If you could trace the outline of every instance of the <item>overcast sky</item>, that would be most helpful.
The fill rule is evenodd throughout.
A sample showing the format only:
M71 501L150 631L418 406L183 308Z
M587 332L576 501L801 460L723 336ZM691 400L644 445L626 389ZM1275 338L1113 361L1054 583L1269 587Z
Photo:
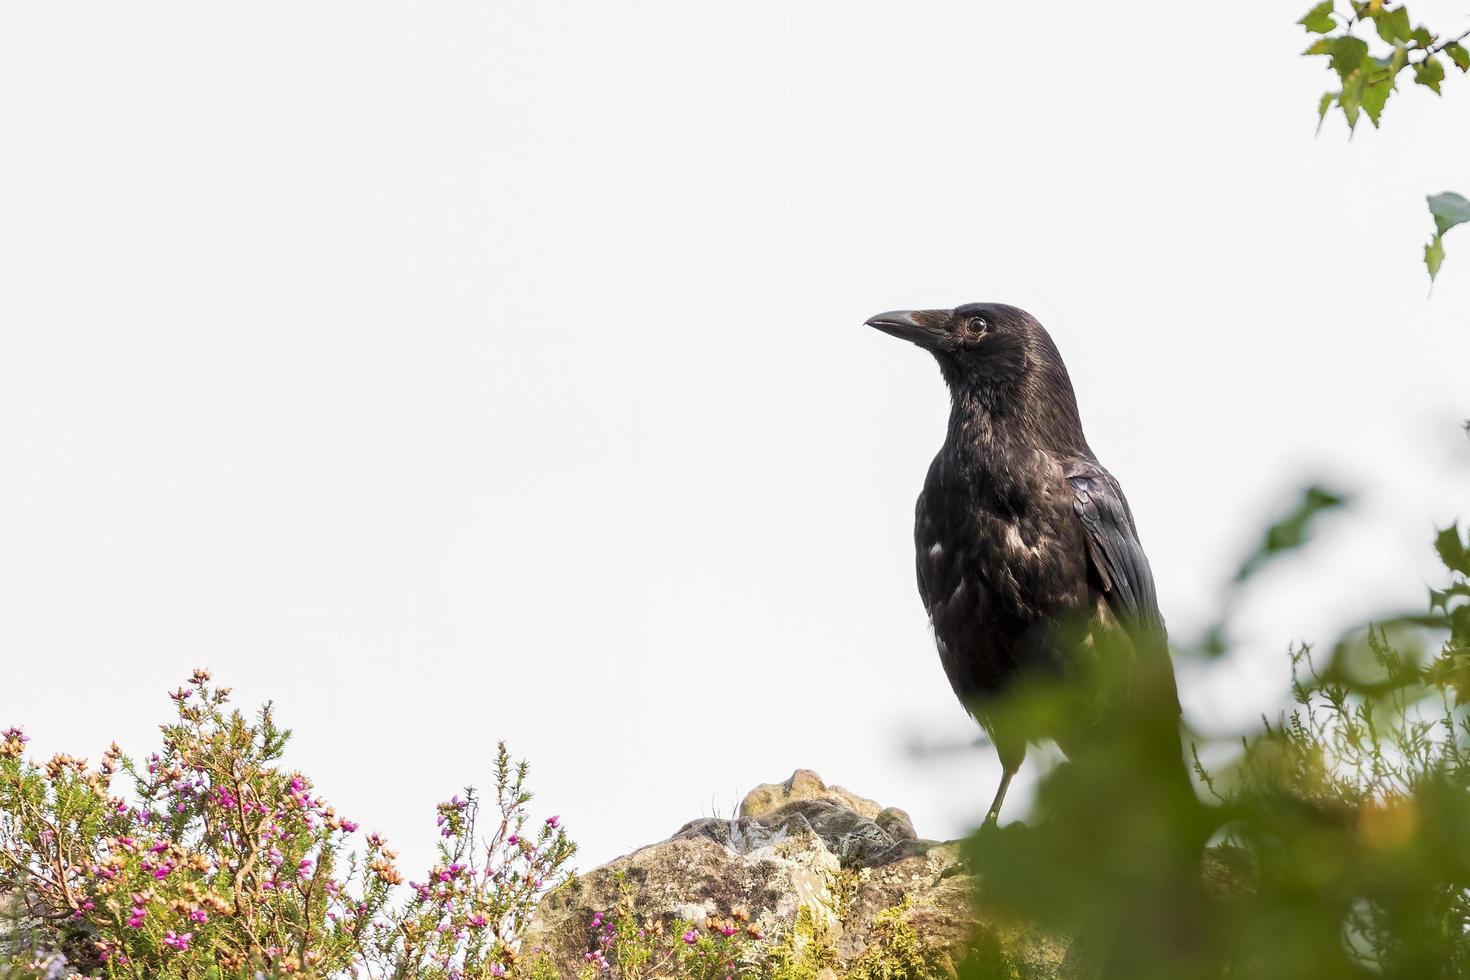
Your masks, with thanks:
M1456 421L1470 414L1470 231L1449 234L1447 267L1431 299L1419 254L1429 226L1424 193L1470 188L1470 85L1451 77L1443 105L1421 88L1391 102L1381 132L1313 127L1326 69L1305 59L1296 8L1274 2L1000 3L761 2L718 5L671 2L9 5L0 14L0 576L0 722L26 725L36 754L150 750L171 707L164 693L204 664L249 707L271 697L297 734L288 755L341 811L390 836L413 868L431 853L434 802L485 776L498 737L531 761L541 814L559 812L593 866L802 767L912 813L922 835L956 837L981 814L999 773L989 748L914 759L910 741L965 741L974 729L948 690L914 586L912 504L942 434L948 396L928 355L862 326L877 311L987 300L1023 305L1049 326L1072 372L1091 445L1127 488L1175 636L1194 636L1254 533L1305 479L1327 479L1359 496L1322 542L1266 573L1241 609L1239 655L1182 683L1192 721L1223 733L1277 702L1286 680L1286 645L1382 608L1423 603L1433 526L1464 514L1470 452ZM1414 14L1457 30L1462 8L1420 0ZM1024 816L1033 766L1006 811Z

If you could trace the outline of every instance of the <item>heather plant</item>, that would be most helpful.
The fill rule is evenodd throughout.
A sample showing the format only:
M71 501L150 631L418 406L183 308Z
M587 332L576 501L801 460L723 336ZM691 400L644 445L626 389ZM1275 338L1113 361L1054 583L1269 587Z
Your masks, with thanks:
M371 935L369 960L380 968L370 976L440 978L459 980L505 976L515 968L520 952L520 938L541 895L569 878L563 870L576 849L555 815L530 828L525 807L532 795L526 790L527 764L512 765L504 743L500 744L495 765L496 794L487 835L482 837L481 802L473 788L438 805L439 860L423 881L409 881L413 894L388 926L379 928Z
M322 800L307 777L278 765L290 733L278 727L268 704L253 721L227 707L229 694L201 670L171 695L177 718L163 727L162 749L136 762L113 744L94 768L83 759L58 754L43 764L23 759L27 736L14 726L0 734L0 895L8 896L21 923L9 931L13 941L29 948L12 955L9 976L26 977L71 966L96 976L158 978L250 976L503 977L514 965L518 936L540 893L563 880L574 848L555 817L528 831L524 764L513 768L502 743L496 763L496 827L477 845L479 799L472 788L439 806L440 861L404 902L396 854L379 834L367 834L362 855L344 849L360 828ZM120 775L128 778L130 793L113 789Z
M764 937L759 927L752 923L748 909L733 907L727 917L707 917L702 924L680 919L669 924L660 919L638 916L631 887L619 878L619 901L611 912L595 914L590 924L590 946L581 980L676 980L722 980L759 975L758 944Z

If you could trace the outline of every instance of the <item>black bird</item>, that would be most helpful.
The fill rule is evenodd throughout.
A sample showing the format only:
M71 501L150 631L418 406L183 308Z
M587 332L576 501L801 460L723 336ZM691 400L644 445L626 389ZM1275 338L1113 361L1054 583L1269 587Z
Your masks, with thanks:
M956 694L992 738L1004 768L986 823L996 823L1007 788L1036 732L1017 730L995 706L1024 677L1068 677L1104 629L1113 649L1121 635L1132 654L1131 672L1145 667L1168 709L1167 731L1156 731L1161 751L1172 752L1188 785L1179 751L1177 694L1151 571L1120 485L1095 457L1084 436L1071 382L1058 350L1042 325L1025 311L1003 304L975 303L953 309L885 312L868 320L867 325L920 346L935 356L953 399L945 442L931 465L917 503L915 537L919 591L931 621L943 667ZM1078 750L1076 730L1047 732L1069 756Z

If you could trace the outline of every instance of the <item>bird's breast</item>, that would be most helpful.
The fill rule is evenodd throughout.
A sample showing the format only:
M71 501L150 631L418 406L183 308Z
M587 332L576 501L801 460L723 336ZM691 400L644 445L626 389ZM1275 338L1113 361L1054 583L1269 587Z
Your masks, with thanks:
M1088 596L1084 550L1069 504L1057 488L1066 484L1042 462L1020 461L998 477L986 470L967 472L962 480L950 479L938 459L916 507L915 543L919 590L934 629L942 662L957 693L966 700L1002 689L1013 675L1030 663L1056 660L1057 652L1048 645L1049 626L1086 607Z

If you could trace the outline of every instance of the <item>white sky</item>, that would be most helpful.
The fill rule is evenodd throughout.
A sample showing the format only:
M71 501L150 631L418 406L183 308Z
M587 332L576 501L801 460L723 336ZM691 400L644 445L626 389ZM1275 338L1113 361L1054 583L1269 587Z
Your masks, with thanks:
M1426 192L1470 188L1469 83L1452 77L1444 103L1417 89L1390 104L1383 132L1312 131L1326 70L1302 58L1294 5L1189 2L876 4L834 3L580 3L8 5L0 16L0 656L0 722L26 724L37 755L150 749L170 707L163 693L205 664L250 707L270 697L297 734L289 755L342 811L393 837L412 867L429 857L434 802L485 776L497 737L531 760L542 812L561 812L592 866L802 766L912 813L922 834L958 836L984 808L998 771L988 748L915 760L909 740L960 741L972 730L944 681L912 579L912 503L942 432L947 396L928 356L861 325L878 310L992 300L1024 305L1050 327L1073 373L1091 444L1128 489L1176 636L1193 636L1253 533L1303 479L1323 475L1362 494L1329 540L1266 574L1243 609L1239 660L1183 684L1195 723L1222 731L1271 705L1284 683L1286 643L1385 607L1422 602L1432 528L1463 507L1470 453L1454 422L1470 413L1470 232L1450 233L1447 267L1431 300L1421 262ZM1457 4L1419 2L1415 14L1458 28ZM1026 783L1006 813L1024 815Z

